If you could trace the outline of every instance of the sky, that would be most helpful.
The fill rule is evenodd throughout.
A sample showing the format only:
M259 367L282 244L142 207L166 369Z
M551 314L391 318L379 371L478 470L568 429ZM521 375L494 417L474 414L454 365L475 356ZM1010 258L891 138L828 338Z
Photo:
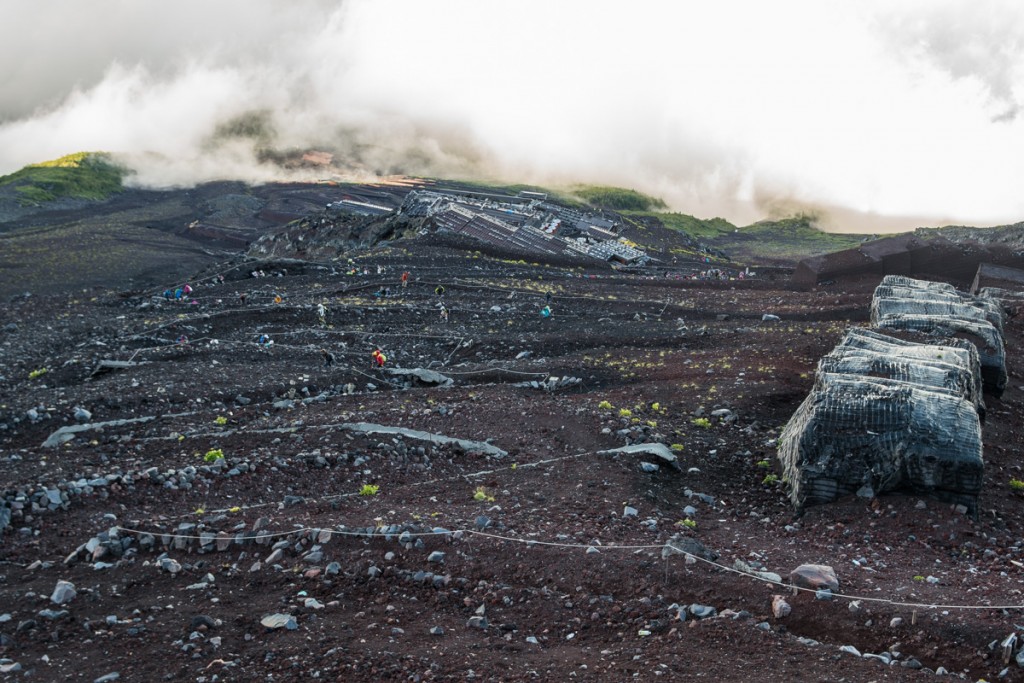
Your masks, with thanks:
M334 154L333 176L362 181L393 174L487 179L565 187L577 183L619 185L662 197L672 209L704 218L722 216L738 224L801 213L816 215L825 229L877 233L948 224L993 225L1024 221L1024 4L1006 0L788 0L644 1L628 3L593 0L486 2L479 0L288 0L163 0L5 0L0 33L0 174L76 151L109 151L135 171L130 182L143 187L179 187L216 179L263 181L327 173L283 169L267 151L321 150Z

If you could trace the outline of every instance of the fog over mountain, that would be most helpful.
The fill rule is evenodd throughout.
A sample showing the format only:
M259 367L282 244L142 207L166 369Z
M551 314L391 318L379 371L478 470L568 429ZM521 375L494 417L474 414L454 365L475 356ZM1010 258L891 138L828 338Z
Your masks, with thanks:
M744 222L801 211L817 213L828 228L880 232L953 222L986 225L1024 220L1024 126L1019 115L1024 71L1024 10L1012 2L866 2L814 1L626 4L598 1L487 3L459 0L421 2L300 0L286 3L242 0L160 2L111 0L7 0L0 38L0 173L77 150L107 150L138 171L131 182L144 186L179 186L223 177L259 181L282 178L403 174L489 178L552 184L579 182L623 185L661 196L677 211ZM283 169L284 153L310 150L332 153L335 168Z

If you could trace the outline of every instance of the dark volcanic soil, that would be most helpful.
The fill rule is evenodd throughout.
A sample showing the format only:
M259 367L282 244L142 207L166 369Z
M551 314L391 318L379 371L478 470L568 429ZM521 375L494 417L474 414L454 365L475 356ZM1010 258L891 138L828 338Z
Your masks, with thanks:
M605 268L552 267L438 246L425 236L320 267L287 266L287 275L252 279L236 268L224 284L194 279L194 303L162 302L157 289L15 295L0 311L0 472L11 520L0 538L0 653L14 669L5 680L92 680L115 671L126 681L661 680L925 681L940 667L973 681L1021 670L993 644L1024 624L1022 605L1022 498L1008 484L1020 475L1021 320L1010 320L1005 333L1011 380L1002 400L989 397L984 433L987 481L978 521L917 495L848 500L795 517L776 474L773 440L812 385L814 366L850 325L865 325L873 282L841 283L812 292L794 292L786 282L706 283L618 274ZM784 576L805 562L833 565L845 597L826 601L730 571L737 561ZM370 352L379 346L388 357L387 368L432 368L454 379L452 387L412 385L371 366ZM356 422L398 427L491 444L508 455L487 454L484 447L374 433ZM61 446L41 445L57 428L75 424L76 406L92 412L87 422L137 421L79 432ZM679 457L679 471L653 456L598 453L644 441L664 443ZM695 540L717 559L716 565L662 552L670 538ZM62 606L50 601L58 580L73 582L78 595ZM293 616L295 630L266 628L260 620L275 613ZM847 644L866 654L899 653L892 665L840 651ZM772 594L785 594L793 613L774 618ZM443 284L451 322L439 318L436 285ZM714 607L718 615L699 619L685 611L693 604ZM96 372L101 360L134 361L133 367ZM528 384L550 378L573 378L548 391ZM553 294L551 319L539 316L547 290ZM331 349L338 363L326 369L319 349ZM275 340L269 351L255 342L261 332ZM397 285L405 269L413 274L408 290ZM373 295L383 285L398 292L388 299ZM286 268L262 264L269 276Z

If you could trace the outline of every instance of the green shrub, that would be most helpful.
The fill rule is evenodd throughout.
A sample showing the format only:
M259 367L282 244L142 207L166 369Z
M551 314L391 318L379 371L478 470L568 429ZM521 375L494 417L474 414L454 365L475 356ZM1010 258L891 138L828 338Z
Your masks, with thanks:
M495 502L495 497L487 492L486 488L482 486L476 488L473 497L474 501L487 502Z
M225 457L221 449L211 449L205 454L203 458L205 462L209 463L213 463Z
M694 418L691 422L693 425L707 429L711 427L711 421L707 418L702 417L698 418Z
M368 484L364 484L360 490L359 493L360 496L376 496L379 490L379 485Z

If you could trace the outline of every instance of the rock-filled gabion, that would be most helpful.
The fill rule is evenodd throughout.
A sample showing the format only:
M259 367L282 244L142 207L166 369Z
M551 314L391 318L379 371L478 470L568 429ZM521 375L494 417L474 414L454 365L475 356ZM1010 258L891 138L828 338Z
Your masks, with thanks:
M855 493L868 496L900 490L922 494L964 506L975 515L983 476L981 428L978 411L977 360L967 349L950 346L915 345L861 330L851 330L837 348L820 362L814 388L787 424L779 441L778 456L790 486L790 498L798 510Z
M935 390L946 390L971 402L983 419L985 406L983 397L979 355L975 345L965 340L953 338L930 344L915 343L898 339L863 328L850 328L835 349L819 361L819 372L860 375L896 380Z
M998 396L1005 388L1007 377L1004 342L1002 332L1004 315L999 302L987 297L976 297L960 293L948 284L915 280L901 276L886 276L875 291L871 306L871 322L876 328L883 329L915 331L946 338L960 337L966 338L977 346L981 363L981 369L986 388Z

